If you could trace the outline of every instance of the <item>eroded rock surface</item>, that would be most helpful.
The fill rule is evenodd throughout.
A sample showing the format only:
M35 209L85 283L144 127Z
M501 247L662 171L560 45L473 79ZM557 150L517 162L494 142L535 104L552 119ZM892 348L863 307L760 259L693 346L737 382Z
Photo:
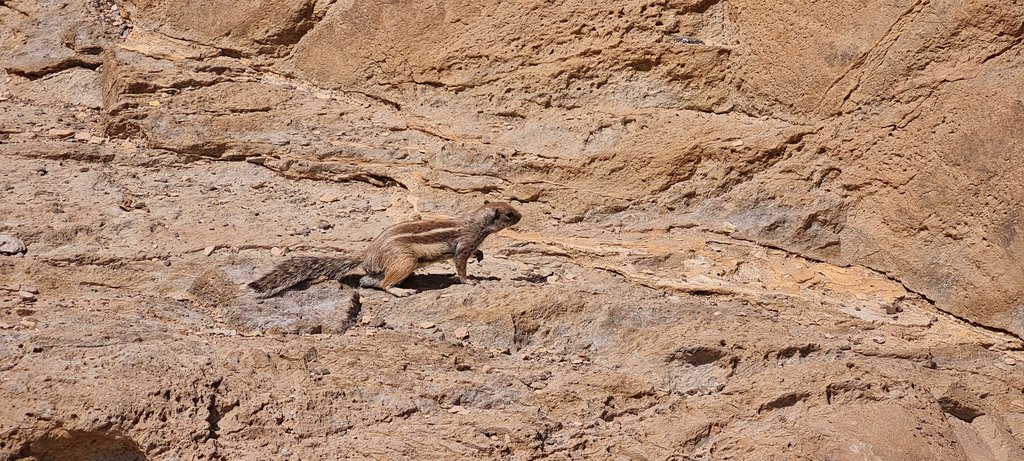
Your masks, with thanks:
M8 2L0 2L0 232L23 245L0 256L0 459L310 459L325 458L446 459L1018 459L1024 456L1024 369L1020 208L1024 78L1020 77L1023 7L1012 2L625 2L613 6L583 2L428 2L308 1L210 2L162 0ZM242 286L287 255L359 251L386 224L416 216L457 214L488 198L512 199L525 217L519 225L488 239L483 262L471 265L472 285L455 284L448 265L431 266L406 282L421 293L405 298L352 289L353 279L312 284L263 301Z

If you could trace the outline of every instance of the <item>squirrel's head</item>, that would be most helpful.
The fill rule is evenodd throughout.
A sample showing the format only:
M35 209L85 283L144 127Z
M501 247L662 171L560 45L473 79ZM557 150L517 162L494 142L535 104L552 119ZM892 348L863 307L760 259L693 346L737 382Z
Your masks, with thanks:
M517 223L522 219L522 215L514 208L506 202L495 202L485 201L483 206L480 209L480 214L486 218L488 231L494 232L511 226Z

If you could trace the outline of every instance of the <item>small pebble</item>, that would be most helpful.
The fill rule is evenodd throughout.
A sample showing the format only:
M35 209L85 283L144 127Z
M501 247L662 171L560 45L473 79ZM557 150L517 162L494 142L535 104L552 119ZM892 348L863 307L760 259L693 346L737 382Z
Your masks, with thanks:
M383 318L374 316L367 316L362 319L362 323L363 323L369 327L376 328L380 328L384 327L386 323Z
M94 136L90 133L86 132L82 131L83 132L78 132L74 134L74 138L75 140L84 141L88 141Z
M26 290L21 290L20 292L19 290L19 295L23 301L30 302L32 302L36 300L36 294Z
M298 228L294 230L293 231L293 235L298 236L308 236L311 232L309 228L307 227L301 227L303 228Z
M320 196L319 200L326 203L331 203L335 202L339 200L339 198L337 195L330 193L325 193L321 196Z
M537 201L543 193L543 189L533 186L527 186L521 185L513 187L510 194L513 199L526 203Z
M209 246L204 249L203 253L205 256L209 256L213 254L216 251L217 247L215 246Z
M465 327L459 327L454 330L453 335L456 339L463 340L467 339L469 336L469 330Z
M427 321L425 321L418 324L418 327L422 329L428 329L433 328L435 327L435 323Z
M287 252L288 251L284 248L278 247L272 247L270 250L271 255L275 257L279 257L284 256Z
M75 134L73 130L64 129L60 129L54 128L56 129L51 129L47 131L47 136L53 139L64 139L72 136Z
M673 42L681 44L687 44L700 45L704 44L703 40L698 38L689 36L678 35L673 37Z
M1016 364L1016 362L1013 358L1007 357L1005 357L1003 361L1006 365L1008 365L1012 366Z
M535 381L531 383L530 382L530 387L536 390L544 389L546 387L546 383L545 383L541 381Z
M886 342L885 338L877 336L872 338L873 341L879 344L883 344Z
M317 223L317 228L321 230L328 230L334 227L333 226L333 225L329 222L323 220L319 220Z

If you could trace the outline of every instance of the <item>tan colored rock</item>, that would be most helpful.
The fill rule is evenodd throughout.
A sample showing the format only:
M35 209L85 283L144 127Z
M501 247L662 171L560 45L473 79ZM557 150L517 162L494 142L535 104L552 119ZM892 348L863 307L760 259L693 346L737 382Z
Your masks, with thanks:
M1012 2L661 2L397 2L132 0L114 5L74 0L57 9L48 2L8 2L0 35L4 66L0 164L12 183L0 193L0 229L28 240L33 252L0 260L0 304L12 305L0 324L14 341L0 342L0 408L18 408L16 417L0 418L0 459L321 458L409 458L410 448L447 459L581 457L640 459L1018 459L1023 445L1021 340L969 322L1020 332L1019 183L1022 6ZM362 274L305 283L271 298L255 299L244 285L280 261L285 244L302 254L356 255L383 227L412 215L456 217L485 199L515 200L524 221L488 239L484 263L468 268L474 284L453 284L451 266L420 271L403 284L421 294L405 299L354 287ZM123 144L55 143L47 129L72 124L77 131ZM119 213L116 201L125 194L146 199L146 213ZM330 233L291 232L320 220L333 224ZM46 293L33 304L22 303L20 291L31 285ZM81 108L99 106L100 121Z
M0 234L0 255L5 255L3 256L22 254L27 252L27 246L24 241L12 235L4 234Z
M295 43L316 22L317 2L306 0L296 2L280 0L266 1L252 0L241 3L233 1L220 0L211 2L196 1L131 0L123 4L137 26L156 31L169 36L198 44L257 53L279 54L287 46Z
M543 189L533 186L524 185L515 187L510 192L510 197L522 202L532 202L538 200L543 193Z
M180 60L188 59L199 60L204 60L216 57L220 53L215 47L207 46L191 41L178 39L141 28L133 28L119 47L125 50L135 52L146 56L159 59Z
M53 139L63 139L71 137L76 133L72 130L55 128L47 131L47 136Z
M70 104L95 109L101 108L102 102L99 86L100 73L91 69L79 67L74 67L64 70L49 74L44 78L20 82L15 86L20 97L33 100L43 105L62 104Z

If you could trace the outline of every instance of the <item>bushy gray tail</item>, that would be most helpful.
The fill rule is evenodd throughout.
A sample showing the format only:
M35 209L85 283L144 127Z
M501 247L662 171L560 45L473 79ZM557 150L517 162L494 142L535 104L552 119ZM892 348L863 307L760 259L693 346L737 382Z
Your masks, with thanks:
M264 298L273 296L301 282L319 277L340 278L353 269L361 263L360 259L329 257L307 256L303 257L293 257L277 265L267 274L247 285Z

